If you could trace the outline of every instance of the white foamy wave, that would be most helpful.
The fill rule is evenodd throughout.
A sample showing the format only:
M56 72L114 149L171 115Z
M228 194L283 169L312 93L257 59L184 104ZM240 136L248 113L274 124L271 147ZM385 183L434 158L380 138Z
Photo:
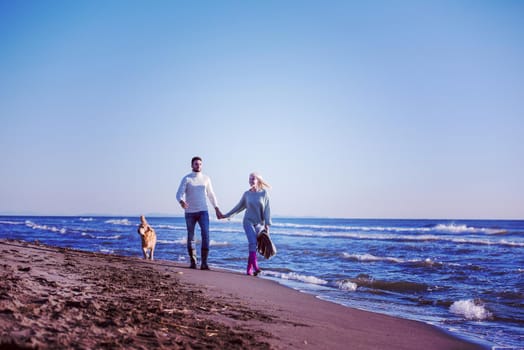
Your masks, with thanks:
M339 289L349 291L356 291L358 286L357 284L350 281L337 281L336 284Z
M112 236L97 236L94 238L99 239L114 240L119 239L123 236L120 235L116 235Z
M186 245L187 243L187 239L185 238L180 238L182 239L174 240L157 240L158 243L165 244L173 244Z
M92 218L79 218L80 221L87 222L91 222L95 220Z
M15 225L20 225L25 223L22 222L6 221L5 221L0 221L0 224Z
M502 245L511 246L520 247L524 247L524 242L518 242L510 241L503 239L498 242Z
M127 219L111 219L106 221L105 222L105 223L117 225L122 225L129 226L133 224Z
M225 241L221 242L212 240L210 242L210 246L228 246L230 245L229 242Z
M354 226L332 225L301 224L287 223L276 223L272 225L277 228L285 228L304 230L313 233L329 231L339 231L346 232L350 231L361 232L376 232L378 233L383 232L400 233L404 232L409 233L429 233L433 232L442 233L451 233L453 234L468 233L503 234L508 232L506 230L477 227L471 227L464 224L456 224L452 223L448 224L438 224L433 227L413 227L391 226Z
M267 271L268 270L264 271L265 276L266 275L270 275L279 278L287 280L293 280L312 284L321 285L327 284L328 282L322 279L318 278L314 276L310 276L298 274L294 272L284 273L280 273L272 271Z
M497 240L475 239L459 238L455 238L453 239L449 239L449 241L456 243L466 243L482 245L499 245L517 247L524 247L524 242L510 241L509 241L505 239Z
M348 259L366 262L367 261L371 262L376 261L383 261L399 263L403 263L405 261L404 260L396 258L390 257L383 257L375 256L371 254L349 254L344 252L343 257Z
M28 220L26 222L25 220L25 225L30 228L37 230L44 230L53 232L57 232L63 234L67 233L65 228L58 228L54 226L40 225L34 223Z
M282 223L275 223L271 226L276 227L286 228L301 229L305 229L314 230L315 232L320 231L334 230L341 231L354 231L367 232L371 231L382 232L427 232L431 231L431 228L409 227L399 227L377 226L350 226L328 225L302 224Z
M419 265L431 267L436 267L444 265L445 264L440 262L430 259L432 258L427 258L423 260L412 259L414 260L409 260L409 263L416 264L414 265ZM447 263L446 265L458 267L461 265L457 263Z
M449 311L455 314L463 316L469 320L483 320L492 318L493 314L487 310L483 304L477 301L470 299L462 300L455 302L450 306Z
M244 232L243 228L214 228L214 232L223 233L244 233Z
M178 230L185 230L186 228L185 226L181 226L167 225L162 224L160 225L155 225L156 228L161 229Z
M315 237L335 237L368 240L375 240L412 241L416 242L423 241L438 241L468 244L487 245L499 245L517 247L524 247L524 242L518 241L510 241L505 239L495 240L491 239L469 238L460 238L441 236L432 234L414 235L384 234L386 233L379 234L371 233L372 234L362 233L340 232L301 232L277 231L273 230L271 234L276 234L290 236Z
M434 227L434 231L442 232L459 234L460 233L477 233L496 234L500 234L506 231L496 230L498 229L479 228L471 227L464 224L463 225L449 224L439 224Z

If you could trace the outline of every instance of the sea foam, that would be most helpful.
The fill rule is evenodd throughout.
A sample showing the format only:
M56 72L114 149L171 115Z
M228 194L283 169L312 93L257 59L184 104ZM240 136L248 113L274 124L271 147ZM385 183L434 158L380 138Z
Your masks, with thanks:
M23 222L7 221L0 221L0 224L15 225L25 224Z
M157 243L166 244L171 244L186 245L187 243L187 239L185 238L179 238L181 239L173 240L163 240L159 239L158 238Z
M492 318L493 314L486 309L484 305L480 302L472 299L468 299L464 300L460 300L455 302L450 306L449 311L457 315L461 315L470 320L483 320Z
M94 237L97 239L108 240L117 240L123 237L121 236L123 235L113 235L111 236L98 236Z
M229 242L225 241L220 241L210 240L209 244L211 245L209 246L229 246L230 244Z
M322 285L324 285L328 283L328 282L322 279L318 278L314 276L309 276L300 274L293 272L286 273L282 273L271 271L266 270L264 273L265 275L269 275L286 280L291 280L303 282L311 284Z
M107 223L117 225L122 225L129 226L133 224L127 219L111 219L104 222Z
M54 226L40 225L36 224L31 221L27 220L25 223L26 226L33 229L38 230L44 230L48 231L62 233L60 234L65 234L67 230L64 228L58 228Z
M337 281L336 284L339 289L347 291L356 291L358 286L356 283L347 280L343 280L341 281Z
M345 252L342 254L344 258L352 260L360 261L364 262L385 261L389 262L402 263L405 261L403 260L398 258L388 257L382 257L373 255L368 253L364 254L353 254L345 253Z
M464 224L460 225L454 224L439 224L434 227L435 231L439 232L456 233L454 234L463 233L477 233L494 234L498 234L505 233L508 231L503 230L478 227L471 227Z

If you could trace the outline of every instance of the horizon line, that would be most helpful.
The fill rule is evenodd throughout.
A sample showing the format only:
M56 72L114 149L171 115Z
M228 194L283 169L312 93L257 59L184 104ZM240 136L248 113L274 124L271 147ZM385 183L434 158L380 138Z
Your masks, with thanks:
M292 215L282 215L278 214L271 217L276 218L301 219L333 219L356 220L460 220L465 221L469 220L476 221L524 221L524 218L456 218L434 217L410 217L412 218L404 217L335 217L306 215L302 216ZM127 217L139 217L143 215L147 217L160 218L184 218L183 214L152 213L140 214L105 214L101 213L67 214L45 214L11 213L0 212L0 217L5 216L30 217Z

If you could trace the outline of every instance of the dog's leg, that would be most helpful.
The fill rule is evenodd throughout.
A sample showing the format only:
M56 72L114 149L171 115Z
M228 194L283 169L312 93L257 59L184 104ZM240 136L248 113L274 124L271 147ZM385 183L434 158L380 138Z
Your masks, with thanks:
M147 248L144 248L142 249L143 253L144 259L147 259Z
M154 260L154 249L156 248L152 247L150 251L150 259L153 260Z

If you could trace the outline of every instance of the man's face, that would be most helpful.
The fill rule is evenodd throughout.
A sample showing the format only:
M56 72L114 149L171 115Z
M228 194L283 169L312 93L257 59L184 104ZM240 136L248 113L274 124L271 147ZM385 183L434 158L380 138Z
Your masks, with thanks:
M202 161L200 160L195 160L194 162L193 160L192 166L192 170L195 172L200 172L202 168Z

